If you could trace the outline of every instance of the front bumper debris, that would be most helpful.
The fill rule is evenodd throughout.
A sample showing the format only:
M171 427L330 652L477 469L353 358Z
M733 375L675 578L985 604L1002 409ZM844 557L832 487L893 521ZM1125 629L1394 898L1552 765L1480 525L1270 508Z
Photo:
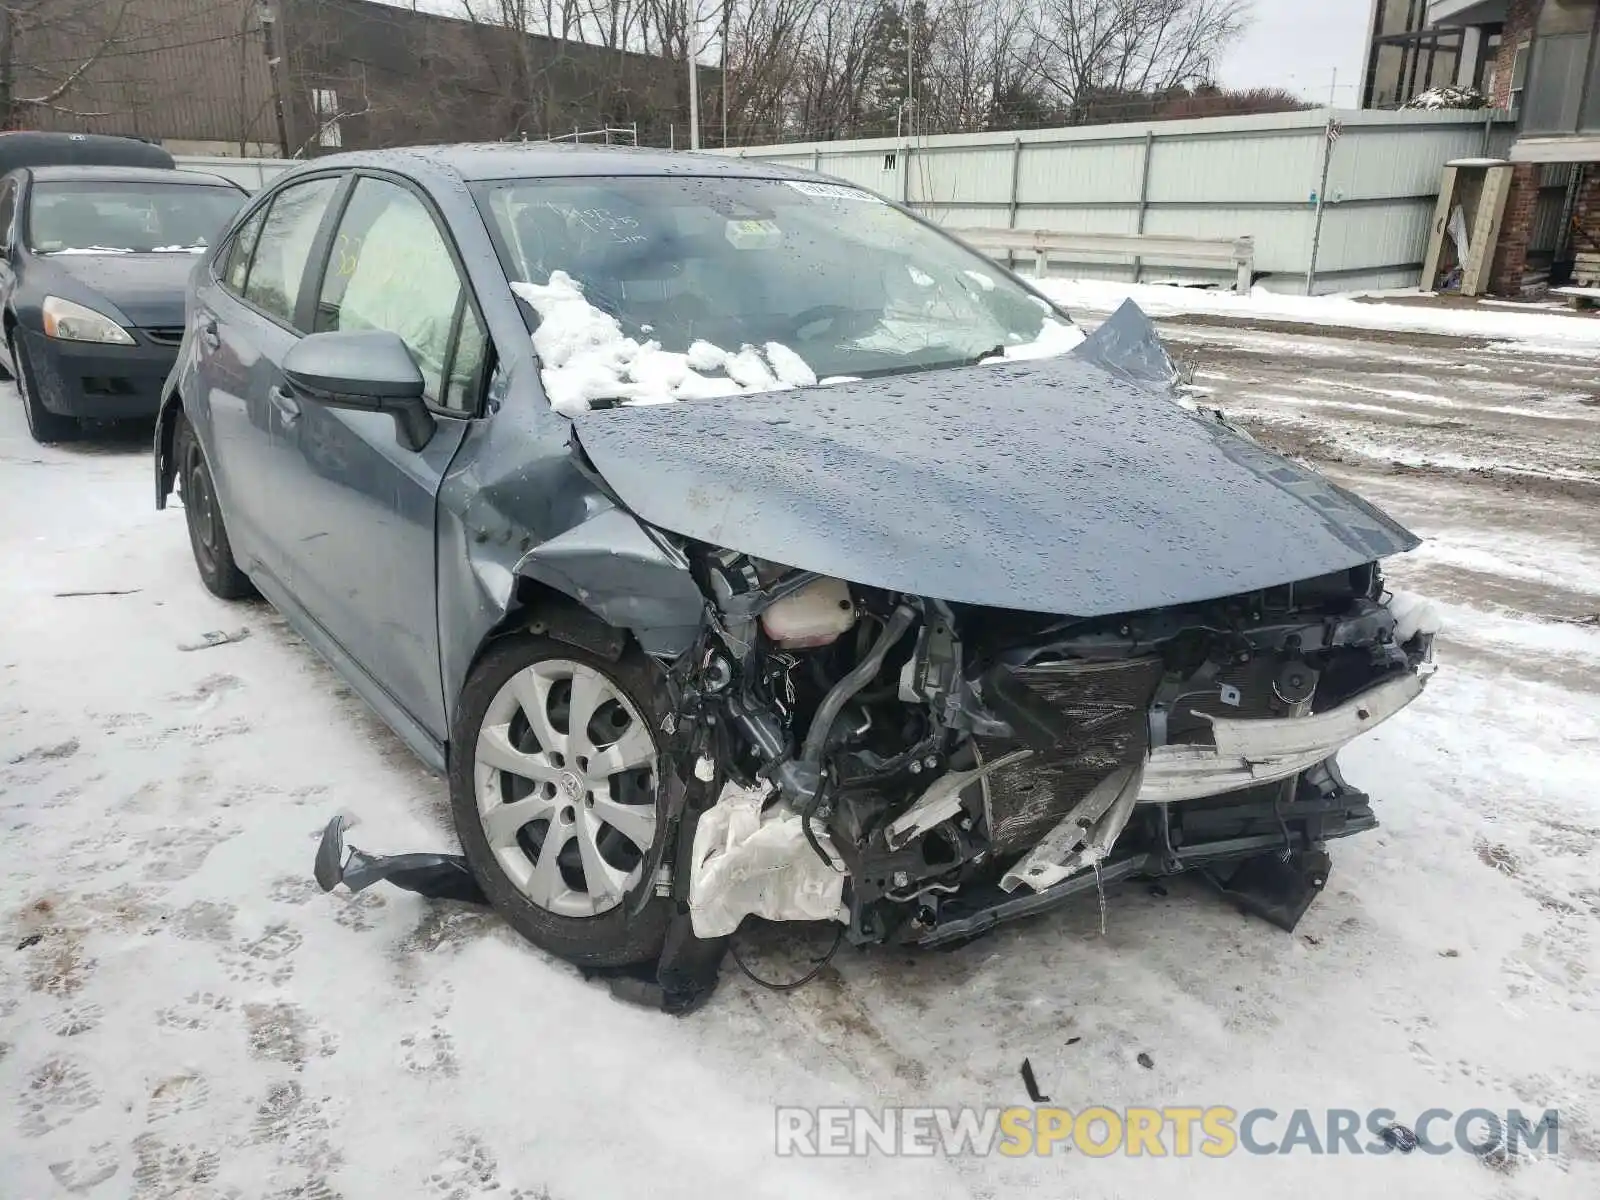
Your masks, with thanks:
M1427 676L1409 673L1373 687L1332 710L1308 716L1276 719L1234 719L1211 717L1215 746L1169 745L1151 750L1138 800L1142 804L1165 804L1207 797L1287 779L1333 756L1343 746L1401 711L1422 693Z

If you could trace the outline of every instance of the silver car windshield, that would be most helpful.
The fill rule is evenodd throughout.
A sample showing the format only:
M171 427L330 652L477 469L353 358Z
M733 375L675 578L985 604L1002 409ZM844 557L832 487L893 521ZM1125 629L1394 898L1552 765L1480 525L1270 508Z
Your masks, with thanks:
M791 351L797 378L860 377L973 363L989 357L1030 357L1030 348L1066 349L1081 336L1066 317L981 256L952 241L869 193L846 185L801 180L694 177L606 177L507 181L480 185L477 198L498 232L505 269L523 296L566 301L573 286L590 306L615 319L624 336L694 358L707 346L733 354L743 347L778 347L782 360L767 356L781 381Z

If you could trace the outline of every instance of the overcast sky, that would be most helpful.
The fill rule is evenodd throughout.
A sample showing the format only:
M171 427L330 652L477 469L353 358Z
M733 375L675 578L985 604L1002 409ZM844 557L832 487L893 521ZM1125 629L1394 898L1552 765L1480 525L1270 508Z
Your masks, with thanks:
M1254 0L1255 20L1247 34L1221 64L1221 83L1234 88L1281 86L1325 105L1335 69L1338 73L1337 103L1341 107L1359 107L1359 83L1371 10L1371 0Z

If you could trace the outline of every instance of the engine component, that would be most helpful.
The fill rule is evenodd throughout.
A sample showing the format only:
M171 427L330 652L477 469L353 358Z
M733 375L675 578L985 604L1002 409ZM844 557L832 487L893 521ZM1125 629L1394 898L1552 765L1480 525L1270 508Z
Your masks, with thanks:
M847 584L840 580L823 577L813 580L798 591L771 604L761 615L761 626L766 635L779 646L786 649L814 648L829 645L854 626L856 619L855 607Z
M818 707L806 735L800 758L782 764L778 773L779 781L786 794L799 805L807 816L814 809L821 781L821 762L834 723L844 706L874 679L889 651L904 635L916 619L916 611L908 604L899 604L891 614L877 640L856 666L830 689Z

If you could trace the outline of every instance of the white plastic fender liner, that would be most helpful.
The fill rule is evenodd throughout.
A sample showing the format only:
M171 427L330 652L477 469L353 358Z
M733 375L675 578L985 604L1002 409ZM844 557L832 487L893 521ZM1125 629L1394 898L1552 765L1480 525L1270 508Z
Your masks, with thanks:
M844 866L825 831L815 828L817 839L839 868L824 863L806 839L801 816L781 802L762 812L769 789L746 789L726 784L717 804L701 816L696 828L689 894L691 921L697 938L711 938L732 934L747 914L775 921L848 920L842 901Z

